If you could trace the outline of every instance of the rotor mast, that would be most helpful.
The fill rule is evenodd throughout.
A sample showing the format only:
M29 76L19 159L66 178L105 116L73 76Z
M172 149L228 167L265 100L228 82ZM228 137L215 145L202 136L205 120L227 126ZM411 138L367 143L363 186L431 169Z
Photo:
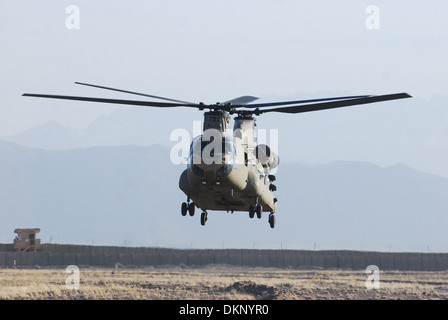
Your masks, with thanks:
M214 129L218 130L221 134L227 134L229 130L230 118L230 116L228 112L222 111L209 111L204 113L204 116L203 131L205 131L209 129Z
M242 140L243 144L250 150L254 149L256 144L255 131L255 118L251 116L238 116L234 118L234 122L233 135L238 138Z

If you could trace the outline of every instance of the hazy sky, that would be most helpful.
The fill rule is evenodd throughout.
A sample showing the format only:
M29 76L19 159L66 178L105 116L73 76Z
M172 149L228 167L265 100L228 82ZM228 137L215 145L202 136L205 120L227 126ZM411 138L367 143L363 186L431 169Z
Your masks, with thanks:
M242 95L252 95L267 99L275 99L328 94L382 94L407 91L417 99L428 101L437 95L448 96L448 76L446 60L448 56L448 1L275 1L271 0L191 1L24 1L2 0L0 4L0 96L0 136L15 134L53 120L70 127L86 128L97 116L131 108L122 106L27 98L21 97L24 92L139 99L139 97L74 85L75 80L197 102L202 101L210 103L227 100ZM192 128L191 120L201 120L202 114L188 110L149 110L155 122L177 127ZM71 4L79 8L79 29L76 29L75 12L66 10ZM395 116L399 119L406 101L398 101ZM287 119L278 115L272 115L276 127ZM356 122L356 113L337 113ZM169 136L160 137L160 144L166 144ZM372 5L377 9L373 12L367 9ZM328 136L332 132L318 132ZM269 123L261 122L267 128Z

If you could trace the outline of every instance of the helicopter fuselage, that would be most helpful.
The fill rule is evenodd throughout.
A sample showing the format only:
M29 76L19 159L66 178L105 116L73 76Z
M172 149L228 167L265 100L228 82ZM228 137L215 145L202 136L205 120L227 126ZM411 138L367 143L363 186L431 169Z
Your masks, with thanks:
M236 117L233 132L228 129L229 115L224 112L205 112L204 131L202 135L195 138L190 146L190 155L188 167L182 174L179 181L179 187L197 207L203 210L240 211L250 212L253 207L258 205L262 212L275 213L277 200L272 193L272 180L273 176L269 174L270 167L263 164L257 156L255 143L254 130L255 120L251 117Z

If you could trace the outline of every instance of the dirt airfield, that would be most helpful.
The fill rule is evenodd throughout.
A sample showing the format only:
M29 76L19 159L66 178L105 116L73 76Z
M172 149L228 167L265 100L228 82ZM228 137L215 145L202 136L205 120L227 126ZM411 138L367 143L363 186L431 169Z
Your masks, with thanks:
M64 299L81 300L138 300L142 299L179 300L327 300L368 300L372 299L393 300L417 300L448 299L448 271L431 272L413 271L379 271L379 289L368 289L365 284L369 276L364 270L308 270L265 268L251 268L213 265L204 267L168 266L161 267L127 268L118 266L114 268L95 268L81 265L78 271L71 271L64 268L8 268L0 269L0 299L7 300L60 300Z

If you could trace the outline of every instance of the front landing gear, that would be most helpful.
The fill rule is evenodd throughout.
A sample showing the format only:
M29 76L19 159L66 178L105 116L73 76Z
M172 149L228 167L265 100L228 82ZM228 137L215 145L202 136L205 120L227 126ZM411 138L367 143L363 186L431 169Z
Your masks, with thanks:
M263 208L261 204L256 204L254 205L250 205L249 208L249 216L251 219L254 218L255 214L256 214L258 219L261 219L262 215Z
M186 216L188 211L190 216L194 216L195 212L195 206L193 202L183 202L181 206L181 212L182 216Z
M181 206L181 212L182 216L186 216L188 212L189 214L189 215L193 217L195 213L195 204L192 202L190 202L190 198L188 196L187 201L188 202L183 202ZM207 220L208 220L208 215L206 211L204 210L201 215L200 221L202 226L204 226L205 225Z
M255 217L256 214L257 216L258 217L256 218L261 219L263 210L263 206L261 204L255 203L257 204L250 205L249 208L249 216L251 219ZM274 228L275 226L275 219L274 212L271 212L269 215L268 221L271 228Z

